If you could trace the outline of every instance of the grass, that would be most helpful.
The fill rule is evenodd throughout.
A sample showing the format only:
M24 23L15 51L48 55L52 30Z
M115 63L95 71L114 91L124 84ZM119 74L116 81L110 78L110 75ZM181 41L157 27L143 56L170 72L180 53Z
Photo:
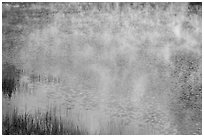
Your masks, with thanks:
M69 123L70 126L69 127L62 121L61 117L59 118L57 118L54 114L53 116L51 112L52 111L43 113L37 112L36 111L35 115L32 115L25 112L24 114L19 114L17 109L14 109L12 114L7 114L3 116L3 120L2 125L3 123L2 130L2 134L5 135L68 135L76 135L87 134L86 131L82 131L76 126L72 123Z

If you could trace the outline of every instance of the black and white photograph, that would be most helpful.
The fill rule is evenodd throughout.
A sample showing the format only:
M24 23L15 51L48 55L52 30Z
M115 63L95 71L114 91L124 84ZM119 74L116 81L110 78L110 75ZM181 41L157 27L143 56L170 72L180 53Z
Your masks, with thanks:
M6 2L1 2L2 12L2 105L2 135L202 135L202 2L105 2Z

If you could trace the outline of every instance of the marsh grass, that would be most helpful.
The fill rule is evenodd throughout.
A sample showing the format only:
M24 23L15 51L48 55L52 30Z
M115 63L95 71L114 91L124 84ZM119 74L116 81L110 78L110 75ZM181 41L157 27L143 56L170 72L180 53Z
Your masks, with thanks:
M67 135L65 134L72 135L76 135L87 134L85 130L81 131L77 126L70 122L69 122L68 126L63 121L60 116L60 118L59 118L56 116L50 111L44 112L46 113L37 112L33 115L29 114L25 112L24 114L19 114L17 109L15 107L12 114L7 114L3 116L2 129L2 134L5 135Z

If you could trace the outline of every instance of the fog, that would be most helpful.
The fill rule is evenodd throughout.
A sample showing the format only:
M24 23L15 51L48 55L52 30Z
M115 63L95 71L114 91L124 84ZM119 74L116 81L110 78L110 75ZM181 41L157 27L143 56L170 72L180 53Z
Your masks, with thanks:
M28 113L35 116L36 111L45 112L54 109L54 113L59 117L62 118L65 123L71 121L81 130L85 130L90 134L201 134L201 127L202 117L201 108L202 104L201 97L201 77L202 20L201 9L196 11L190 10L188 3L159 3L155 4L151 3L97 3L54 3L42 4L38 3L24 4L3 4L3 61L3 79L8 79L6 63L13 65L15 69L19 71L18 76L11 74L14 77L17 84L10 98L3 96L3 113L11 113L12 108L17 108L19 114Z

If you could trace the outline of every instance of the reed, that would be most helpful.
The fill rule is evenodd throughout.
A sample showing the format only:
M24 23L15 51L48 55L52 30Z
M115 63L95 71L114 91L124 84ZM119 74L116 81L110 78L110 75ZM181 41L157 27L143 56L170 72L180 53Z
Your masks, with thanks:
M69 123L69 127L62 121L61 117L59 118L56 116L50 111L44 112L46 113L36 112L33 116L33 114L26 113L26 112L23 114L18 113L18 109L14 108L12 114L9 114L3 115L2 130L2 134L5 135L68 135L76 135L87 134L86 131L80 131L80 129L72 123Z

